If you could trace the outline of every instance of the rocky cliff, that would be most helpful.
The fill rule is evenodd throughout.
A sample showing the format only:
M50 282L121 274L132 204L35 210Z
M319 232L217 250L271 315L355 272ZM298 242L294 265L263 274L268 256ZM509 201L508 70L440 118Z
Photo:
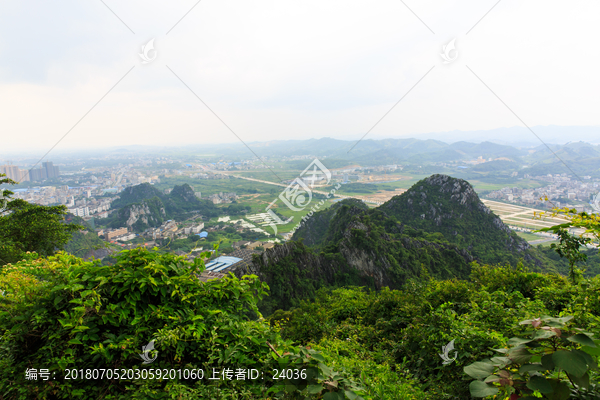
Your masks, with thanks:
M123 224L134 231L142 231L150 227L156 227L161 225L164 221L168 219L164 204L158 197L151 198L153 199L144 200L137 204L132 204L124 207L118 210L117 217L115 221L115 225L123 226Z
M125 188L119 198L112 203L112 208L117 210L110 216L106 225L114 228L126 226L138 233L150 227L156 227L169 219L182 220L193 214L211 218L219 214L215 205L210 201L198 199L195 195L193 188L189 184L176 185L168 196L147 183Z
M471 261L493 264L498 263L515 265L522 259L529 268L551 271L556 267L547 257L520 238L483 204L468 182L443 175L434 175L415 184L410 190L375 209L370 209L357 200L343 200L328 209L313 214L293 236L294 240L266 251L250 265L237 271L237 275L256 274L272 288L271 307L285 308L292 305L291 299L309 297L321 286L359 285L377 288L385 287L398 288L408 280L419 276L425 268L431 276L441 279L468 279Z
M290 308L294 299L311 297L318 288L326 286L366 286L377 290L383 287L400 288L408 279L420 276L424 267L430 275L441 279L454 278L466 278L470 272L470 263L473 259L469 252L451 244L431 242L424 239L410 237L403 233L403 227L396 222L388 220L391 229L387 232L379 225L373 222L375 218L367 212L359 209L351 204L341 204L330 221L330 229L322 246L317 251L307 246L301 241L291 241L267 250L255 258L251 264L236 270L235 274L240 277L246 274L256 274L271 287L271 295L263 312L268 313L280 308Z
M437 174L418 182L406 192L393 198L379 208L403 224L429 232L440 232L446 240L469 250L475 258L487 263L515 263L520 258L540 268L544 263L543 257L530 247L526 241L519 237L482 203L472 187L467 181Z

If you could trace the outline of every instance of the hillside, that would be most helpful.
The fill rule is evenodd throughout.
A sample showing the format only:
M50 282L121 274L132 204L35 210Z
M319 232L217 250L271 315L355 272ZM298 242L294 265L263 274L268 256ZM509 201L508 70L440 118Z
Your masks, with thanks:
M268 304L263 302L263 309L267 312L279 308L290 308L294 303L294 299L312 297L319 287L357 285L379 289L383 287L400 288L410 279L418 277L424 272L438 279L466 279L470 272L470 263L475 260L483 263L516 265L520 260L532 270L556 272L558 265L548 255L531 246L513 232L481 202L470 184L463 180L443 175L433 175L416 184L404 194L395 197L378 208L370 209L361 201L349 199L338 202L328 209L313 214L294 234L292 241L264 252L251 266L236 272L239 276L248 273L256 274L272 288L272 294Z
M113 201L111 205L113 209L122 208L132 204L140 203L144 200L150 199L154 197L157 197L162 200L166 198L166 196L152 185L148 183L143 183L138 185L126 187L119 195L117 199Z
M195 213L210 218L219 215L219 210L213 203L207 200L198 199L190 185L176 185L168 196L147 183L125 188L119 198L112 203L112 208L116 209L107 220L98 222L113 228L126 226L137 232L141 232L150 227L160 226L163 222L170 219L181 220Z
M85 229L81 231L73 233L70 240L65 246L65 251L78 257L88 260L93 258L97 259L101 259L111 254L115 251L110 244L100 239L94 231L89 226L83 218L69 214L65 218L65 223L84 226Z
M521 257L528 264L539 269L543 267L549 268L550 261L528 245L524 239L520 238L483 204L470 184L466 181L445 175L433 175L418 182L402 195L396 196L381 206L381 210L401 223L428 232L440 232L447 241L466 249L477 259L486 263L501 263L508 262L515 265Z
M298 241L303 240L304 244L311 247L319 245L325 242L325 238L328 232L331 230L330 223L332 219L336 214L340 207L347 205L351 206L359 212L368 210L368 206L362 201L354 199L345 199L345 200L338 202L329 208L316 213L305 223L304 223L302 228L297 230L293 236L293 240Z
M401 225L381 212L366 210L363 204L354 200L344 200L330 210L317 213L296 234L293 241L266 251L248 267L236 270L236 275L256 274L271 287L271 296L261 304L261 309L266 315L280 308L286 309L294 305L294 299L312 297L320 287L357 285L378 289L385 287L400 288L410 279L420 276L423 272L440 279L465 278L469 275L472 256L465 250L441 240L443 236L422 234ZM304 243L310 244L319 243L308 248Z

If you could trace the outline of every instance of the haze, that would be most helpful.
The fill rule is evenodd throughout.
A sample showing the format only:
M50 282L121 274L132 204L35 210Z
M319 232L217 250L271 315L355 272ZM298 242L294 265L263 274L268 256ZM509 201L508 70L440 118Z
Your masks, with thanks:
M126 145L171 145L239 142L232 132L193 94L198 96L245 142L328 137L357 141L402 98L399 104L374 128L367 138L412 137L436 132L493 130L504 127L567 126L600 127L597 98L600 81L597 71L600 3L591 1L570 2L548 1L405 1L263 1L134 1L48 2L11 0L0 3L0 122L3 150L35 150L42 155L74 127L55 150ZM142 46L154 37L157 58L144 66L139 56ZM443 65L441 47L456 38L457 60ZM531 143L538 141L530 132L524 131ZM598 142L598 136L586 141Z

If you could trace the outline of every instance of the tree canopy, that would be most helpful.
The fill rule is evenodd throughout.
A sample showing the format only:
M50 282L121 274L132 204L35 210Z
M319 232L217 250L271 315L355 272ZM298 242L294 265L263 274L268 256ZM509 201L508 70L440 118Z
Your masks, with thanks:
M2 192L3 202L0 209L0 265L15 262L22 259L26 252L35 252L43 256L49 256L62 249L71 238L71 234L84 228L80 225L63 223L68 209L64 206L43 206L26 202L20 199L11 199L12 192L5 188ZM5 178L5 174L0 174L0 184L15 184L12 180Z

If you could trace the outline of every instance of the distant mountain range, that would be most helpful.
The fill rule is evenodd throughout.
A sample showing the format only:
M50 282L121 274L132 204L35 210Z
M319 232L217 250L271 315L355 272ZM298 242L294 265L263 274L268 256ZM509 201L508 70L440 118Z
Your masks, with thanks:
M552 125L548 126L537 126L531 127L531 131L527 128L522 126L506 127L489 130L463 131L456 131L432 133L414 135L415 138L423 140L427 139L431 139L443 141L447 143L453 143L459 141L465 141L479 143L486 141L518 147L534 147L542 144L542 141L547 144L565 144L580 141L596 144L600 144L600 126L559 126Z
M262 157L270 162L286 157L310 156L325 159L332 163L354 163L367 166L394 164L424 166L436 163L454 163L471 160L481 156L486 159L506 158L515 164L500 164L478 167L479 172L493 172L499 170L535 175L565 173L570 174L600 176L600 144L600 127L582 126L567 127L559 126L536 126L531 128L544 143L540 142L530 130L524 127L501 128L484 131L457 131L416 135L412 138L379 139L371 134L359 142L329 138L298 140L277 140L247 143L250 150L240 142L217 145L189 145L184 147L148 146L124 146L79 152L63 152L66 160L96 153L113 157L167 156L186 162L217 162L221 160L232 161Z

